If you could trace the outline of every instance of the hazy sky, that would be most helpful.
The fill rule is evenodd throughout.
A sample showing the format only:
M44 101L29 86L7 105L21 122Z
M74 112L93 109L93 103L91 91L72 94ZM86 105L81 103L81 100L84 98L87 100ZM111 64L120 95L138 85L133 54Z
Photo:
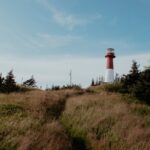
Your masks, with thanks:
M53 84L67 84L69 81L69 70L73 69L73 79L74 83L86 86L90 83L91 77L95 78L101 75L101 76L105 74L105 58L104 60L105 51L108 47L112 47L116 49L115 71L120 74L127 73L130 68L132 59L136 59L141 64L141 68L149 63L150 55L150 0L0 0L0 72L6 74L10 69L14 69L14 72L18 81L21 82L21 78L27 79L33 74L37 80L39 85L46 86L47 83L50 87Z

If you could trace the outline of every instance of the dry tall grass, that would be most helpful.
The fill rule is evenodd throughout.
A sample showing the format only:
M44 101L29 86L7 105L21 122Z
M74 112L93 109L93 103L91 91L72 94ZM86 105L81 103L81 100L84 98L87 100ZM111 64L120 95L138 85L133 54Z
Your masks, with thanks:
M67 101L66 108L63 114L62 118L62 122L68 131L71 136L77 140L79 147L84 144L84 149L100 150L104 150L103 149L107 150L111 149L112 150L149 150L150 148L150 107L142 104L129 104L123 100L122 95L103 92L99 94L88 94L78 97L71 98Z
M43 149L48 150L67 150L71 149L71 143L69 138L65 131L59 122L59 117L64 109L66 100L69 96L73 95L80 94L80 91L72 90L66 90L64 91L47 91L49 92L43 91L33 91L24 93L0 94L0 150L15 150L13 149L25 150L34 149L39 150Z
M81 90L71 90L49 91L32 91L24 93L0 94L0 150L76 150L111 150L150 150L150 107L146 105L137 103L129 103L128 98L122 96L114 93L105 92L96 87L96 93L84 92Z

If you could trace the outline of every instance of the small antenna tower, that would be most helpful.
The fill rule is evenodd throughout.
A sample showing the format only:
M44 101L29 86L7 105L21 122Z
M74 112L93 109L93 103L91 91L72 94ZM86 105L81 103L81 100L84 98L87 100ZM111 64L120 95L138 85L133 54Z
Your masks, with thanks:
M23 84L23 76L21 79L21 84Z
M72 86L72 71L71 69L69 74L70 80L70 86Z

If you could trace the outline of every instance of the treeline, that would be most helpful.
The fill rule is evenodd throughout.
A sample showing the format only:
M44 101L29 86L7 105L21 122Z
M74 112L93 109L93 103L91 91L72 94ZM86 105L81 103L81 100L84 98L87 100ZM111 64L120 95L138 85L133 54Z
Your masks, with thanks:
M25 91L29 88L27 87L36 87L36 82L33 76L31 76L31 78L25 81L21 84L17 84L16 80L15 82L15 77L13 73L13 70L12 70L5 76L7 77L3 77L1 73L0 76L0 92L3 93L18 92Z
M71 89L81 90L83 88L79 85L74 84L70 85L65 85L61 86L57 85L52 85L52 87L50 88L45 89L47 90L58 90Z
M146 68L142 71L139 70L139 63L138 65L136 61L133 61L130 72L126 75L123 75L123 77L121 77L121 81L122 87L121 92L124 92L129 93L138 98L138 99L147 103L150 104L150 67L144 67Z

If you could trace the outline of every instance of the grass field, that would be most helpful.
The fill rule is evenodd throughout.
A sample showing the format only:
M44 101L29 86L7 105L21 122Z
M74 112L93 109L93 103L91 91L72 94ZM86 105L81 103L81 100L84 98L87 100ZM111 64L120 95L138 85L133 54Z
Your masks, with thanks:
M150 106L140 103L135 99L127 95L123 95L116 93L106 92L104 88L98 87L94 87L93 89L85 90L69 90L47 91L40 91L40 90L23 93L0 94L0 150L76 150L145 150L150 150Z

